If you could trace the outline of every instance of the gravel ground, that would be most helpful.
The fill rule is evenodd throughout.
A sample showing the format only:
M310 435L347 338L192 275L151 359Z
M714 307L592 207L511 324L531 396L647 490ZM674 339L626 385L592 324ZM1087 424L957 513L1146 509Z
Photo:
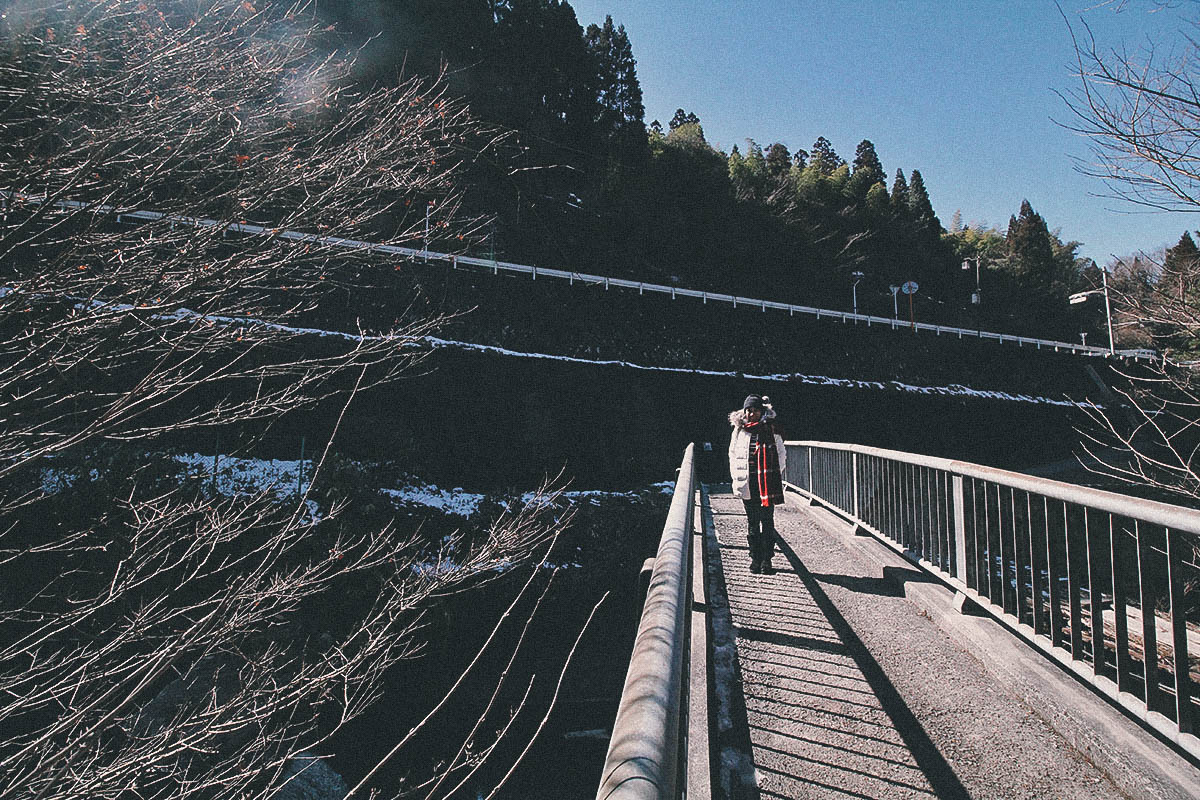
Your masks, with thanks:
M739 501L728 494L712 494L711 509L718 539L742 682L739 700L743 700L758 789L738 794L770 798L854 797L863 798L1128 798L1099 769L1060 737L1031 707L996 683L981 663L953 641L904 594L904 582L930 580L914 567L883 567L849 547L814 522L794 495L775 515L784 550L774 556L775 576L749 574L744 512Z

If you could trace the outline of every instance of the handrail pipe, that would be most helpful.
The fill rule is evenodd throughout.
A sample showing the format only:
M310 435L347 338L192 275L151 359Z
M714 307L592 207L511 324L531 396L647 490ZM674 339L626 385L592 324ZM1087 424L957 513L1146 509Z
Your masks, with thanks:
M685 451L658 550L602 774L596 800L663 800L680 797L685 781L686 758L680 757L686 743L690 596L693 528L693 500L696 484L693 443Z

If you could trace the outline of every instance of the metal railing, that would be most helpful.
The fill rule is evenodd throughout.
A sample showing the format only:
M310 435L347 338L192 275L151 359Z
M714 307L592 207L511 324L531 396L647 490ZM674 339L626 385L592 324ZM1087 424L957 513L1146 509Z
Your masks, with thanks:
M688 669L690 641L691 548L694 520L693 497L696 487L693 443L685 450L663 534L661 538L603 770L602 782L596 796L598 800L661 800L678 797L686 783L686 765Z
M637 290L640 295L646 292L699 299L705 304L711 301L758 309L785 311L791 316L798 314L833 320L925 332L975 338L1095 357L1109 357L1108 348L929 323L907 323L897 319L773 301L763 299L529 265L491 259L431 251L426 248L411 248L282 229L266 225L166 214L152 210L122 209L108 205L60 199L52 202L57 208L116 216L116 220L156 221L161 220L180 225L253 235L262 235L344 249L366 251L445 263L454 268L465 266L479 267L498 275L500 271L530 275L532 279L549 278L590 285ZM0 190L0 200L36 205L46 202L45 196ZM1158 354L1148 349L1115 350L1115 355L1141 360L1154 360Z
M968 463L860 446L819 442L788 442L787 484L831 508L935 574L1194 757L1200 757L1200 713L1195 682L1200 671L1200 511Z

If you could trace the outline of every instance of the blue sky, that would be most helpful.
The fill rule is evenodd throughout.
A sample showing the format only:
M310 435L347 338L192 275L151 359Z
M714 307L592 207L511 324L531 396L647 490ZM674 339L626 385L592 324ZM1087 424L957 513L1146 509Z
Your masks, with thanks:
M1088 142L1060 125L1072 117L1058 94L1079 84L1072 76L1073 48L1064 13L1079 33L1082 18L1105 47L1136 50L1154 41L1161 51L1180 42L1181 10L1161 9L1152 0L1129 0L1120 11L1100 0L1061 0L1062 12L1049 0L987 1L764 2L628 0L570 0L583 27L608 15L627 27L644 93L647 122L657 118L665 125L679 106L700 116L708 141L726 151L750 137L763 146L775 141L808 150L818 136L825 136L848 162L861 139L872 140L890 180L897 168L920 170L943 226L959 208L964 223L981 222L1004 229L1025 198L1064 239L1084 242L1080 252L1104 265L1113 257L1174 244L1185 230L1200 227L1200 218L1187 214L1152 213L1106 196L1102 182L1077 173L1072 157L1089 160Z

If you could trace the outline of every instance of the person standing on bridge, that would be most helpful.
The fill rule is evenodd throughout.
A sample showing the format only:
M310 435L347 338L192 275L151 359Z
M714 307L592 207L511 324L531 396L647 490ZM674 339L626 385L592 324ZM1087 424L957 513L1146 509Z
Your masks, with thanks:
M742 410L733 412L728 416L733 429L729 451L730 470L734 494L742 499L748 518L748 539L751 562L750 571L757 574L774 574L772 562L776 533L773 522L774 506L785 503L782 478L786 464L786 453L781 432L775 422L776 415L766 396L750 395L745 399Z

